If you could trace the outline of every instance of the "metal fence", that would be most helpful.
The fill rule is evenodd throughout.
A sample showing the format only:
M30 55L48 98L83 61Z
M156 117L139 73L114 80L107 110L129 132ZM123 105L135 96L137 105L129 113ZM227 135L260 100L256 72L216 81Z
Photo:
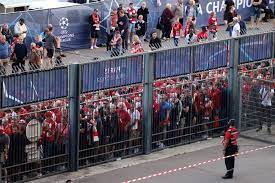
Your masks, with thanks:
M30 115L34 113L41 127L42 134L45 125L44 135L46 140L39 142L33 147L28 147L31 151L40 152L40 157L28 162L25 150L31 141L27 138L23 145L15 148L22 148L13 155L21 157L19 162L6 163L6 179L25 180L32 178L31 174L46 175L68 170L75 171L84 167L131 156L151 153L152 151L205 139L221 135L228 119L233 118L239 119L237 112L241 107L235 97L240 97L239 88L237 80L238 69L242 68L241 51L242 40L247 38L243 38L210 42L206 44L191 45L166 50L162 49L134 55L126 55L102 61L94 60L90 63L76 64L49 70L1 76L1 112L6 113L1 118L8 122L15 118L16 122L10 124L20 124L21 117L15 117L9 107L15 108L14 113L19 116ZM45 115L45 111L57 112L53 108L57 108L63 113L58 115L68 123L67 133L68 137L60 145L58 139L48 142L51 132ZM63 123L51 118L56 126L53 130L59 133L63 132ZM273 46L268 48L272 54L258 58L274 58ZM61 97L68 97L60 104L56 105ZM264 34L271 35L274 42L274 32ZM20 109L27 110L23 115L20 114ZM244 61L249 65L254 64L248 60ZM249 126L251 122L240 121ZM42 108L45 102L49 107ZM27 136L23 129L21 135ZM250 106L242 110L250 110ZM15 158L11 157L7 161L11 161ZM5 127L10 125L5 122ZM51 99L55 101L53 106ZM33 112L32 107L36 108Z
M274 66L271 65L266 67L260 68L257 69L257 73L245 73L241 78L242 87L241 90L241 123L240 127L243 132L242 134L247 137L274 143L275 141L274 133L275 115L275 106L274 108L275 100L274 94L275 84L274 79L275 79L273 71L274 71ZM264 64L261 65L264 66Z
M159 80L154 83L153 106L152 145L152 150L164 149L162 148L189 143L222 135L228 119L228 96L228 81L227 68L209 72L204 72L194 75L165 79L167 80ZM222 75L218 76L218 73L225 73ZM213 77L214 73L218 77Z
M1 111L1 116L0 120L4 128L5 133L9 136L10 143L9 144L9 148L6 154L1 151L1 158L4 157L4 164L2 167L2 180L10 182L24 181L43 176L59 172L63 172L68 170L68 149L69 127L67 104L68 100L62 99L33 104L28 106Z
M140 154L143 152L142 121L142 85L134 85L121 88L83 94L81 98L80 114L79 147L79 166L83 167L114 160Z

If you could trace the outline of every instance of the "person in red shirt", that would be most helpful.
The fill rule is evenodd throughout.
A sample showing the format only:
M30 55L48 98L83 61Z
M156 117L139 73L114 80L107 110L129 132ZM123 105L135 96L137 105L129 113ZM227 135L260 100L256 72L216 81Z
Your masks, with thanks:
M228 122L228 129L226 130L223 142L223 146L224 148L223 150L225 158L225 163L227 171L227 173L221 178L226 179L232 179L233 177L235 160L235 156L238 152L238 147L237 142L238 134L239 134L236 128L235 127L235 121L236 120L232 119Z
M202 30L200 33L199 32L197 36L198 42L206 41L208 38L208 32L206 26L204 26L203 25Z
M216 35L218 30L218 20L216 16L216 12L212 11L214 12L211 12L210 17L208 21L208 28L212 38L215 40L217 39Z
M132 42L132 38L134 34L135 30L135 25L137 22L137 12L134 7L134 5L131 1L131 3L129 3L129 6L127 10L129 21L130 25L129 23L128 36L130 36L130 42Z
M56 151L55 144L56 125L56 122L52 119L53 115L51 111L47 111L44 116L45 116L46 119L43 121L42 132L41 136L39 140L40 144L44 145L43 146L44 159L45 158L49 158L54 156ZM54 163L54 159L49 159L49 163L51 164ZM47 171L52 171L53 169L53 167L51 167L46 170Z
M171 32L174 39L174 42L175 46L178 46L179 38L181 37L181 33L182 27L181 22L180 24L179 19L178 17L172 26L172 32Z

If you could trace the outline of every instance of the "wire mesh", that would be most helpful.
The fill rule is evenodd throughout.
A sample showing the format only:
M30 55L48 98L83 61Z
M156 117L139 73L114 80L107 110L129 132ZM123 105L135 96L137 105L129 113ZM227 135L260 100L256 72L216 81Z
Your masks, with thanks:
M14 108L0 111L1 116L0 117L1 125L3 125L4 131L9 137L9 147L5 158L4 158L2 170L4 173L2 176L3 180L10 182L26 181L35 178L51 174L68 170L68 158L69 126L68 122L67 99L62 99L58 100L34 104L18 108Z
M142 131L142 85L133 85L128 87L106 90L102 90L92 93L86 93L82 95L81 102L80 125L79 136L80 134L79 145L79 163L80 167L84 167L106 162L131 156L137 155L142 153L143 142Z
M157 150L169 147L193 142L221 135L226 125L228 117L228 73L227 68L213 71L198 73L190 76L190 75L167 79L159 80L154 83L153 106L152 142L152 149Z

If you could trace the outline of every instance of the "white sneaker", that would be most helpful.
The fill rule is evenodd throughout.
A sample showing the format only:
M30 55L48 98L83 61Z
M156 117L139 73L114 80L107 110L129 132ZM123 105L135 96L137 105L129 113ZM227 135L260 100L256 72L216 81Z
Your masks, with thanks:
M100 47L94 46L95 50L96 49Z
M92 45L90 48L91 50L95 48L93 47Z

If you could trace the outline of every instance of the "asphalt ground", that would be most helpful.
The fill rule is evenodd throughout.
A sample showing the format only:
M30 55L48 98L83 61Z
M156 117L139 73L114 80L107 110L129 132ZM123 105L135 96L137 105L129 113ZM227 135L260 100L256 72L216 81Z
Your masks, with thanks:
M233 183L275 183L275 147L253 152L238 156L236 160L236 166L234 180L224 180L220 178L225 172L225 167L223 159L202 165L190 168L187 166L202 163L205 161L216 159L221 156L221 146L218 145L210 148L181 155L179 155L149 163L146 163L131 167L117 170L106 173L80 179L74 182L89 183L87 182L100 183L120 183L135 179L131 182L150 183L217 183L225 183L229 182ZM253 141L249 141L249 143L242 143L240 146L240 152L244 152L248 150L253 150L258 148L267 146L267 144ZM148 177L144 180L137 181L141 178ZM187 169L181 170L178 168L184 168L186 165ZM148 178L154 174L158 175L154 177ZM178 170L174 173L175 168ZM171 169L173 172L169 173Z
M33 183L40 183L53 182L62 183L68 180L72 180L73 183L121 183L130 181L130 183L134 182L147 183L228 183L275 183L275 146L263 149L259 149L271 145L263 142L240 138L239 142L240 148L240 153L245 153L239 155L236 160L235 174L233 180L225 180L221 179L225 172L224 160L222 158L222 147L220 144L221 138L219 138L201 142L173 148L170 148L150 154L122 160L83 169L76 172L62 174L33 181Z

